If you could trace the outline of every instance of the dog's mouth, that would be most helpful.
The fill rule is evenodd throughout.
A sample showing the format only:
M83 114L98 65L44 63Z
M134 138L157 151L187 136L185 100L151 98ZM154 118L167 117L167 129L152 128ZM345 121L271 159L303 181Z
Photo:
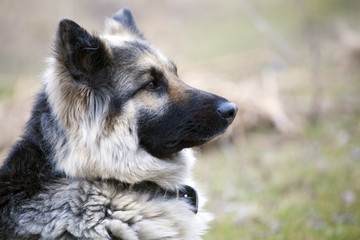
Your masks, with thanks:
M169 148L167 149L172 148L173 148L180 144L181 142L181 140L175 140L167 142L164 144L165 148Z
M164 151L168 152L167 153L166 155L169 155L174 154L180 151L185 148L189 148L193 147L200 146L208 142L213 140L223 133L224 130L219 133L212 136L206 136L206 137L182 139L171 140L164 143Z
M189 148L202 145L203 144L209 141L208 139L204 139L202 140L174 140L164 143L163 147L161 151L161 154L157 153L154 153L152 154L161 159L164 159L171 158L171 156L179 152L183 149L185 148Z
M201 129L201 131L197 132L184 132L185 136L176 136L175 132L169 139L169 136L164 136L161 140L153 139L156 141L152 141L152 144L147 144L147 142L142 142L142 144L148 152L149 152L154 156L163 159L171 158L171 156L179 152L183 149L188 148L200 146L208 142L213 140L222 134L228 128L229 124L224 124L227 126L218 127L217 129L213 128L205 130Z
M171 140L164 143L164 147L168 149L175 148L178 146L182 147L180 148L193 147L198 146L206 143L216 138L224 132L228 128L226 128L216 134L201 137L197 136L197 137L181 139Z
M201 145L205 143L210 140L186 140L173 140L175 141L170 141L164 144L165 149L172 150L170 149L174 149L174 153L177 151L179 151L184 148L188 148L197 146Z

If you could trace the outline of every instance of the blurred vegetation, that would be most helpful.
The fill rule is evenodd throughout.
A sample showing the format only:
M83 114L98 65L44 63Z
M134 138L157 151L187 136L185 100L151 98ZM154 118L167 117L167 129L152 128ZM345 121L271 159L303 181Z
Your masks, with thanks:
M135 1L50 1L0 0L0 7L0 120L0 154L3 158L20 133L31 106L32 97L39 88L40 76L46 65L43 60L51 53L51 44L58 21L63 18L71 18L89 30L101 31L104 16L110 16L118 9L124 6L131 8L146 37L176 62L183 80L190 83L200 80L198 87L218 90L221 95L241 104L238 121L228 133L217 142L204 148L194 171L195 177L208 197L207 209L216 215L207 239L360 239L360 96L359 92L360 40L359 14L360 2L355 0L328 0L320 1L302 0L204 1ZM254 103L259 102L258 95L248 91L248 83L257 83L255 90L266 88L268 71L276 73L277 98L295 131L282 131L270 113L248 117L241 113L251 110ZM241 90L253 97L248 104L242 100ZM228 81L238 87L221 91ZM251 124L244 124L246 119Z

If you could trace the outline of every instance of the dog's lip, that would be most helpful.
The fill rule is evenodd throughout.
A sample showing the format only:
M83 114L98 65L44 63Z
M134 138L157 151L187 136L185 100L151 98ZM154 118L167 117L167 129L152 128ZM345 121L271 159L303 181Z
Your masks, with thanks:
M186 147L191 147L201 145L211 140L213 138L202 138L200 139L193 139L183 140L181 139L169 141L164 144L165 147L169 149L170 148L175 148L180 145L182 144L187 145L191 145Z
M187 138L183 138L172 140L170 140L164 143L164 148L168 149L168 150L177 152L184 148L194 147L199 146L215 139L221 135L227 129L229 125L223 129L215 134L206 136L199 137L189 138L189 135Z
M165 143L165 147L168 148L172 148L177 146L181 141L182 140L171 140L173 141L169 141Z

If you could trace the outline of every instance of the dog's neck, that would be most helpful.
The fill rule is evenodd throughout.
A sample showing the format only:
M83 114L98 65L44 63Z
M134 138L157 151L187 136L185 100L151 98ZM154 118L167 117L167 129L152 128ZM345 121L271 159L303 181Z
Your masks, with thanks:
M115 183L118 187L124 191L136 192L140 193L144 193L150 196L150 199L155 199L157 198L169 200L176 200L183 201L187 202L190 206L193 212L196 214L198 210L199 204L197 191L192 187L188 185L182 185L174 190L165 189L153 182L145 181L134 184L125 183L114 180L107 180Z

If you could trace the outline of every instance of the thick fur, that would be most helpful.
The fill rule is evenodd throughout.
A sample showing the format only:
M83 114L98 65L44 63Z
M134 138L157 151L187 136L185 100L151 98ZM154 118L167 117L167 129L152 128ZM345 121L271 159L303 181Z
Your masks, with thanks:
M190 211L187 202L176 200L161 201L163 199L152 199L149 194L139 193L123 190L122 186L113 182L81 180L75 181L63 178L44 187L42 191L33 195L31 201L23 201L13 206L7 217L14 220L16 224L15 232L10 231L14 226L5 225L8 231L4 229L1 236L7 239L47 239L110 239L114 236L126 239L198 239L198 235L204 233L206 216L199 216Z
M201 145L225 131L236 115L237 109L235 105L218 96L189 87L179 79L175 64L147 42L136 26L131 13L128 9L123 9L106 22L105 35L92 35L71 20L61 20L54 45L54 54L49 60L49 65L43 79L43 89L39 94L21 140L16 144L0 169L0 237L7 239L198 239L205 232L210 215L201 211L196 215L192 205L185 200L165 198L161 193L178 189L186 184L194 186L190 173L194 160L190 147Z

